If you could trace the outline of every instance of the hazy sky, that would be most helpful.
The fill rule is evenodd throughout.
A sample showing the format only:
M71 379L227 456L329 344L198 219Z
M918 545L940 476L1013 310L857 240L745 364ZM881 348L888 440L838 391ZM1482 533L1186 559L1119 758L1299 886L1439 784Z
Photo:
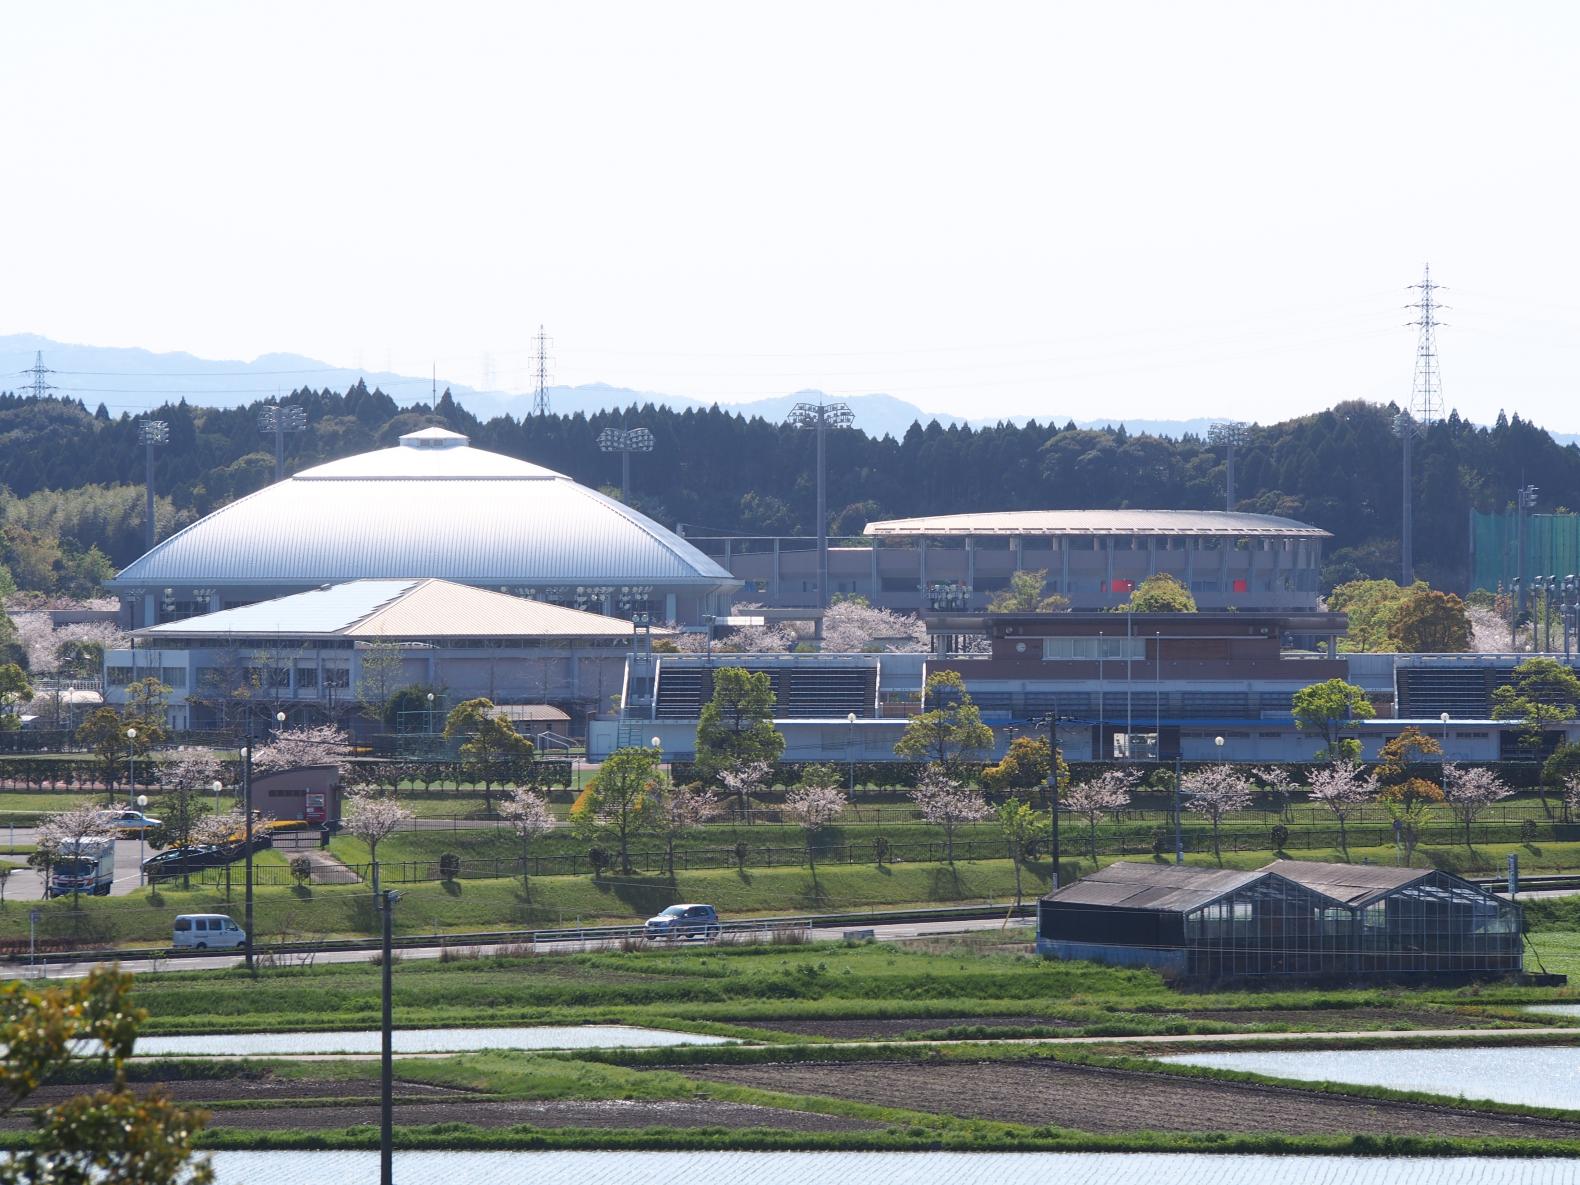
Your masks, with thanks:
M555 339L554 377L733 400L816 386L837 393L891 392L932 410L981 415L1280 418L1347 398L1408 399L1416 344L1405 305L1426 261L1448 289L1440 345L1447 403L1480 420L1514 409L1557 429L1580 430L1576 116L1579 7L1571 3L1097 3L467 4L7 4L0 98L6 155L0 331L236 359L289 350L341 364L442 375L475 385L526 388L538 323Z

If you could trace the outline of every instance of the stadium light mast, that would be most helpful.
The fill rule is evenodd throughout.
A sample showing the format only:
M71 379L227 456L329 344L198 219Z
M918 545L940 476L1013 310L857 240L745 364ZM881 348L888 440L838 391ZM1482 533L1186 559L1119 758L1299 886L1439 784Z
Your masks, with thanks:
M1226 511L1233 511L1236 503L1235 462L1235 450L1247 441L1247 424L1240 421L1217 422L1209 426L1208 435L1209 444L1226 447Z
M1517 569L1515 581L1517 595L1516 614L1523 617L1527 607L1528 583L1526 577L1526 520L1529 513L1534 510L1537 504L1539 488L1533 484L1523 484L1517 491Z
M157 537L155 514L154 467L154 447L169 443L168 422L146 419L139 422L140 440L146 450L145 484L146 549L151 550L155 544Z
M263 407L258 414L259 428L265 432L273 432L275 436L275 481L283 480L284 433L304 430L306 426L306 409L296 405L273 404Z
M829 601L829 582L827 533L825 439L827 428L848 428L854 425L854 414L849 406L842 402L820 403L800 402L794 405L785 421L794 427L816 431L816 500L818 555L818 608L827 608Z
M1396 415L1393 422L1394 433L1400 438L1402 445L1402 508L1401 531L1401 584L1406 587L1414 583L1413 566L1413 511L1412 462L1413 444L1422 428L1410 411L1403 411Z
M649 453L654 450L654 436L647 428L626 429L610 427L602 430L597 438L599 449L606 453L617 452L621 454L621 500L629 505L630 467L630 457L633 452Z

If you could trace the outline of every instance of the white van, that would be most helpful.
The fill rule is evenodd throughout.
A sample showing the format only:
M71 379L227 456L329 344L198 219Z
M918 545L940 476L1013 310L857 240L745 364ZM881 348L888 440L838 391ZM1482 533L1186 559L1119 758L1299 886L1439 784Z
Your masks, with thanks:
M193 949L232 949L244 945L246 934L229 916L212 914L178 915L173 924L173 947Z

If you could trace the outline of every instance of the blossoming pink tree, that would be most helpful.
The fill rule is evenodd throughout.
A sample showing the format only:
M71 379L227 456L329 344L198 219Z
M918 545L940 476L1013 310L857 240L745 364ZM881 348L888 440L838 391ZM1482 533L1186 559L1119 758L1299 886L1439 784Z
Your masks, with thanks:
M947 862L953 865L953 842L956 829L962 824L979 821L993 813L981 793L974 788L956 781L939 765L933 763L924 770L912 795L923 821L944 829Z
M534 839L552 830L557 824L547 801L541 794L526 788L518 787L505 795L498 804L498 812L522 843L522 869L524 893L528 892L530 848Z
M1180 783L1186 806L1209 820L1212 826L1215 859L1221 864L1220 827L1223 819L1234 813L1248 808L1252 799L1252 788L1249 779L1232 765L1222 764L1205 767L1186 775Z
M727 795L735 799L742 819L750 822L750 797L766 789L773 769L768 762L748 761L720 772L719 777Z
M1326 807L1333 813L1339 825L1341 849L1347 852L1346 822L1348 818L1366 802L1377 796L1378 780L1355 762L1341 761L1318 768L1311 773L1308 780L1308 793L1310 801Z
M1102 815L1123 810L1129 805L1136 780L1134 773L1120 769L1111 769L1085 782L1067 787L1062 797L1062 805L1067 809L1086 818L1089 825L1090 854L1095 868L1098 862L1097 827Z
M1450 762L1442 768L1442 786L1444 802L1463 825L1467 848L1471 847L1471 826L1475 819L1492 803L1509 796L1513 791L1488 767L1466 767Z
M813 841L818 832L836 820L846 808L847 800L837 781L834 770L821 771L815 767L803 775L808 779L787 793L783 805L783 815L803 830L809 866L815 868Z
M346 797L344 816L346 831L366 843L370 853L372 887L375 897L380 893L380 883L377 850L380 843L413 818L413 813L391 798L379 797L365 793L353 793Z
M667 870L672 878L675 874L675 845L680 837L700 827L722 812L724 805L712 790L700 784L678 785L670 782L658 787L657 799L651 811L652 826L665 843Z
M325 724L279 730L269 742L257 746L253 755L253 769L258 772L328 765L343 773L351 751L349 739L345 731L333 725Z
M1278 805L1281 817L1287 820L1289 816L1290 797L1294 787L1294 783L1287 769L1281 766L1256 767L1252 772L1256 780L1262 788Z

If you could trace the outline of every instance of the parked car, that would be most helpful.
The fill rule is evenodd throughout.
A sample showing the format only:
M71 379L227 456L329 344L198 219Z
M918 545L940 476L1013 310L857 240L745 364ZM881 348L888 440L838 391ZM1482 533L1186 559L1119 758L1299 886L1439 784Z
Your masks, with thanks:
M173 848L152 856L143 862L142 869L150 882L175 876L193 873L205 868L218 866L226 863L229 857L226 846L212 845L197 845L183 848Z
M671 940L686 938L698 938L705 941L716 937L723 931L716 910L712 905L687 903L670 906L659 914L647 920L644 929L647 937Z
M118 832L128 832L134 834L163 826L161 820L147 816L141 811L133 807L110 808L100 813L99 818L106 829Z
M178 949L233 949L244 944L246 937L245 933L229 916L213 914L178 915L173 923L172 946Z

